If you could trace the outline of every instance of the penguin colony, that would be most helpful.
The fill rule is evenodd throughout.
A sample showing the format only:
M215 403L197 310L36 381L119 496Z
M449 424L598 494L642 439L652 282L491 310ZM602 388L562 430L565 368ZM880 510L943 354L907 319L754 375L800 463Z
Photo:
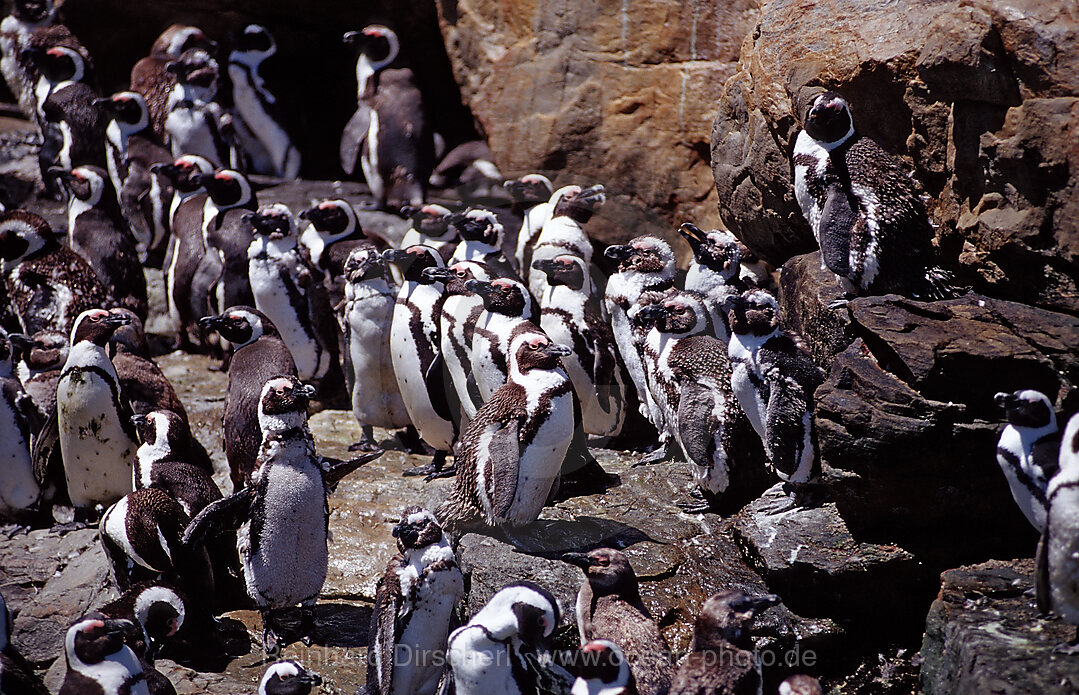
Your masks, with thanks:
M485 147L458 147L436 168L434 128L393 29L377 24L342 37L356 55L357 109L341 133L341 169L365 178L377 206L410 221L399 245L364 230L356 207L342 198L316 201L301 211L259 196L254 174L296 179L302 166L284 114L261 68L278 46L264 26L246 25L226 52L195 27L173 25L132 69L130 89L106 97L94 91L91 56L63 26L51 0L16 0L2 27L0 68L19 104L41 129L40 167L45 194L67 200L66 236L28 209L0 213L3 303L0 309L0 517L27 525L50 525L55 510L71 507L77 522L97 525L121 599L71 624L65 635L66 672L61 694L175 693L153 664L159 654L186 660L245 651L217 615L240 607L261 611L265 653L318 635L313 609L326 578L329 496L343 477L382 454L374 427L397 430L412 452L433 455L431 465L403 473L456 477L451 493L435 511L409 506L391 532L398 548L379 583L370 632L367 695L431 695L449 687L464 695L760 693L761 673L751 637L752 619L781 599L722 590L700 608L690 653L679 665L645 604L626 554L606 547L562 557L586 573L575 607L581 648L555 653L550 642L563 608L545 588L524 580L506 585L469 619L459 613L466 587L454 545L468 529L515 538L568 483L603 488L603 471L580 466L583 442L616 439L630 428L651 427L655 436L640 462L685 459L692 475L687 512L722 511L728 491L766 470L799 506L820 475L812 399L825 374L781 322L769 275L731 233L681 225L694 259L682 280L669 242L645 235L595 254L587 226L607 199L604 186L555 185L540 173L505 181L510 211L427 202L428 186L457 171L461 183L501 179ZM932 226L917 186L892 156L858 134L846 100L826 92L809 103L793 155L796 196L821 246L822 260L850 297L887 292L937 300L957 293L931 259ZM1079 419L1072 417L1061 435L1050 398L1024 389L995 398L1007 418L996 456L1018 506L1040 534L1038 605L1079 626ZM192 435L183 405L152 357L142 327L149 317L144 267L162 272L177 349L213 355L228 372L222 439L233 490L223 495L205 447ZM313 397L325 407L350 408L363 431L359 457L345 462L320 456L306 420ZM47 692L11 643L12 620L0 596L0 692ZM305 695L322 680L295 660L268 666L257 693ZM794 675L779 692L821 692L813 678ZM300 606L299 629L285 629L281 615Z

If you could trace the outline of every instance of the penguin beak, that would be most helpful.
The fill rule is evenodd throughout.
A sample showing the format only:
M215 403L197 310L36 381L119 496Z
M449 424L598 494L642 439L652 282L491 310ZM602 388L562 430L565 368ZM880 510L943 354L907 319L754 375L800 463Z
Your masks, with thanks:
M654 304L642 308L635 316L635 320L638 324L643 326L648 325L654 325L669 315L667 308L662 305Z
M313 397L316 390L314 386L305 384L298 384L293 387L291 392L294 397L298 398L309 399Z
M746 596L745 600L733 608L741 612L752 611L754 614L762 612L766 609L781 603L781 596L770 594L764 594L764 595Z
M145 425L148 421L147 415L143 414L134 414L130 419L132 423L138 428L140 428Z
M724 313L728 313L737 309L742 304L742 299L740 295L734 294L726 297L721 304L721 308Z
M609 259L620 262L625 260L632 254L633 250L631 246L627 245L613 245L607 247L604 252L604 256Z
M130 324L131 322L129 317L117 314L110 314L110 315L102 319L103 323L107 326L115 328Z
M217 315L201 317L197 322L200 327L206 330L214 331L224 324L224 317Z
M426 268L421 272L424 278L432 282L440 282L445 283L453 279L456 275L454 271L448 268L440 267L429 267L431 268Z
M320 686L322 683L322 679L319 674L311 672L306 672L296 677L296 680L301 683L313 686Z
M122 635L133 629L134 625L131 621L123 619L107 619L103 621L104 623L104 630L107 635Z
M603 204L606 200L605 188L601 183L584 189L578 194L575 202L589 208L594 208Z
M680 226L678 231L687 241L695 251L706 241L706 235L699 227L689 222L685 222Z
M532 268L540 271L549 276L557 270L560 265L553 259L539 259L532 262Z
M404 249L387 249L382 252L382 259L388 263L399 264L409 260L409 254Z
M349 31L344 34L342 38L343 43L347 46L354 46L362 34L357 31Z
M494 292L494 285L485 281L472 279L474 280L468 280L465 284L466 289L482 296L488 296Z
M107 97L93 99L92 105L96 108L104 112L111 112L114 105L115 104L111 98Z
M997 392L994 397L994 403L1001 409L1006 410L1011 406L1015 404L1016 399L1013 393Z
M66 182L70 182L74 177L72 171L60 166L53 166L48 168L47 173L50 178Z
M572 348L564 345L553 343L548 343L541 351L547 355L559 357L568 355L572 353Z
M567 553L560 556L563 561L581 568L587 571L587 568L592 564L591 559L587 554L581 553Z
M403 205L399 210L400 216L404 218L411 218L421 211L421 208L415 206L409 205Z
M11 333L8 336L13 348L14 354L20 356L29 356L34 346L34 341L24 334L18 333Z

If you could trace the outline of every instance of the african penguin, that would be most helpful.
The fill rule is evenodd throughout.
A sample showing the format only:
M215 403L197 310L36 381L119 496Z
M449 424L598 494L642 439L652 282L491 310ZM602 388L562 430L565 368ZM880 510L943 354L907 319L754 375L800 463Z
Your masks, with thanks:
M556 484L575 429L572 383L560 365L559 357L569 354L570 348L553 343L540 332L525 332L515 338L509 348L509 369L506 383L497 389L478 411L461 436L457 454L457 475L453 491L437 512L446 528L456 535L476 523L489 527L515 527L535 521Z
M101 608L101 612L109 618L129 620L140 629L124 641L139 658L151 662L166 644L175 640L178 632L187 624L188 601L180 590L164 581L144 581L131 586L118 598Z
M600 639L588 641L582 644L572 658L569 669L576 678L569 695L638 695L636 684L627 660L621 648L613 641Z
M13 619L2 594L0 594L0 692L13 695L48 695L48 690L36 675L32 666L15 647L10 640L14 631Z
M173 412L166 410L157 410L149 413L131 416L141 443L136 452L133 468L133 489L154 488L161 489L178 502L183 510L189 517L193 517L206 506L222 497L209 471L193 463L191 455L192 439L188 425Z
M334 280L344 275L345 262L353 250L360 247L375 248L384 245L389 246L381 239L372 239L368 237L359 222L355 209L348 201L341 199L328 199L320 202L300 212L298 218L309 223L300 235L299 243L306 248L312 262Z
M373 24L359 32L349 32L344 35L344 42L360 51L356 67L358 91L357 111L346 126L341 138L340 161L346 173L353 173L358 159L366 180L379 207L396 209L405 204L416 206L422 205L426 196L427 185L434 166L434 140L431 128L424 114L422 94L410 68L388 68L398 56L399 42L395 33L387 27Z
M230 529L238 529L237 544L248 595L262 613L264 626L263 645L268 654L278 654L282 644L270 621L271 610L301 605L306 609L314 605L325 580L328 560L327 541L329 515L327 495L339 479L363 463L378 457L382 451L369 453L351 462L330 466L315 453L314 442L307 424L307 409L314 389L291 375L270 377L261 390L258 415L263 437L250 484L241 490L204 508L184 531L183 544L187 548L199 547L208 535ZM305 638L312 627L309 611L304 610Z
M228 382L222 419L225 452L235 490L246 484L256 468L256 459L262 440L258 412L263 386L271 377L284 374L295 376L296 370L293 358L273 323L262 313L250 306L234 306L219 315L203 317L199 322L206 330L215 331L235 347L228 366Z
M551 181L541 174L530 174L508 181L503 184L511 196L513 202L511 210L523 220L517 237L515 256L520 271L523 275L531 265L531 256L534 239L550 217L552 208L550 201L554 191Z
M81 255L97 273L107 293L121 306L131 310L144 322L148 314L148 292L137 249L137 242L120 210L109 178L104 170L97 166L83 165L70 170L53 168L49 172L61 181L68 193L67 220L71 248Z
M192 309L200 315L208 311L222 312L228 306L254 304L253 290L249 278L249 249L256 238L247 215L259 207L253 187L245 175L235 170L219 169L213 175L197 174L193 178L207 190L202 217L202 238L206 252L199 264L192 281L191 294Z
M276 98L267 88L261 69L262 63L277 53L277 45L271 34L264 27L250 23L235 38L235 45L228 58L228 73L232 86L232 98L237 119L235 124L240 141L247 152L254 172L290 179L298 178L300 169L300 155L282 124L282 115Z
M379 252L373 247L359 247L352 250L344 267L346 283L344 300L339 317L345 344L345 366L353 414L362 427L363 439L352 447L369 450L375 446L373 426L396 429L408 426L410 422L408 412L402 399L393 367L390 332L398 289L390 284L386 264Z
M691 246L694 256L687 273L684 285L685 290L695 292L706 298L715 336L725 343L730 339L722 306L723 301L732 294L739 294L747 288L739 278L741 254L737 240L730 232L714 230L707 233L687 221L678 230Z
M127 619L107 619L99 614L91 614L80 619L67 629L64 646L67 669L59 695L152 695L146 681L146 675L137 656L124 642L125 636L136 629Z
M815 365L802 345L779 328L778 304L772 295L762 290L752 290L728 298L724 304L731 332L728 348L731 370L731 385L744 413L763 442L766 454L776 474L791 487L796 496L799 487L819 475L819 462L816 449L816 434L813 415L813 393L824 380L824 372Z
M444 206L436 204L427 204L420 207L404 207L401 213L411 218L412 224L402 238L398 248L406 249L411 246L421 244L435 248L444 261L449 261L455 250L459 240L457 229L450 224L453 213Z
M741 257L740 264L739 278L745 285L747 289L765 289L777 293L778 289L773 275L775 268L742 242L738 241L738 245Z
M671 695L737 695L761 692L761 666L750 631L753 620L759 613L780 602L779 597L774 595L750 596L739 590L726 590L713 595L704 604L696 620L689 655L683 660L675 674L669 691Z
M447 268L428 268L423 271L427 277L444 283L446 298L442 306L440 327L441 351L452 386L456 393L465 417L471 419L483 402L471 376L471 347L476 324L484 308L482 297L467 288L469 280L490 280L486 265L475 261L460 261Z
M533 262L533 268L545 274L547 288L539 300L541 311L540 327L553 341L573 347L573 352L562 359L563 366L572 380L581 405L584 430L589 434L599 436L615 436L620 434L625 417L625 384L612 332L599 305L599 298L586 262L577 255L563 254L550 259L539 259Z
M180 57L187 49L200 48L212 55L216 52L217 44L207 38L201 30L194 26L174 24L164 30L154 42L149 55L138 60L132 68L130 75L130 88L143 95L148 107L151 126L156 137L161 142L167 144L168 135L164 125L169 111L168 104L169 96L176 85L175 75L167 70L167 65Z
M798 133L793 152L795 195L821 249L822 267L832 271L848 296L896 293L924 299L947 299L963 293L948 285L950 275L933 265L934 225L927 214L925 193L898 157L882 149L876 142L856 132L847 100L831 91L817 94L802 114L804 129Z
M6 281L8 298L25 334L32 335L41 330L50 330L69 335L76 319L82 312L108 303L107 294L95 272L76 252L61 244L46 221L36 214L23 210L0 212L0 256Z
M485 308L476 323L471 350L472 372L480 397L486 400L506 381L508 371L510 343L515 336L523 332L543 333L537 324L539 317L531 297L523 283L509 278L499 278L492 281L471 280L466 283L466 288L482 297Z
M1022 390L1012 393L997 393L994 398L996 405L1004 411L1008 424L1002 431L996 450L997 461L1008 482L1014 500L1030 523L1040 532L1045 526L1046 505L1045 490L1057 470L1060 439L1055 413L1050 401L1043 393L1033 390Z
M11 13L0 22L0 70L10 90L26 117L35 118L36 102L34 95L35 79L32 68L22 52L29 47L30 35L35 29L52 24L55 20L55 8L52 0L15 0L12 4Z
M1079 415L1073 415L1066 425L1060 448L1059 471L1051 480L1047 492L1048 512L1037 555L1037 595L1039 608L1045 613L1050 609L1068 623L1077 626L1075 638L1067 645L1056 649L1069 655L1079 653Z
M579 591L576 604L577 620L582 644L594 639L607 639L619 645L624 653L640 695L663 695L670 688L672 673L671 650L650 613L641 600L637 578L625 554L615 549L599 548L586 554L569 553L562 556L563 560L582 568L586 577Z
M449 540L432 513L415 505L405 509L393 532L399 552L390 561L378 584L370 628L371 644L367 672L367 695L435 695L444 666L437 657L444 654L455 607L464 597L464 580Z
M309 695L314 688L322 684L322 679L318 674L310 671L297 661L293 660L280 660L268 666L259 684L258 695Z
M591 187L567 186L560 189L553 194L550 201L551 209L550 217L533 240L530 265L522 270L522 277L527 277L528 288L535 297L543 296L547 278L544 273L535 269L531 264L538 260L547 260L563 254L577 255L590 265L592 256L592 244L583 227L603 204L606 199L605 188L598 184Z
M449 638L447 661L457 695L537 695L551 691L541 685L551 677L542 671L545 662L550 662L546 642L559 623L560 612L556 599L545 589L526 580L505 586L492 596L485 606L465 625L453 631Z
M68 337L63 333L45 330L37 332L29 337L19 334L10 334L10 338L19 355L21 361L18 366L18 375L26 392L32 399L37 411L43 416L55 409L56 391L57 383L68 355L69 348Z
M452 264L459 261L476 261L484 263L492 277L505 277L517 279L518 275L503 254L502 247L504 236L503 226L492 211L476 208L451 217L450 225L456 229L461 241L456 247L447 264Z
M165 120L165 126L171 151L175 158L186 154L194 154L204 157L218 167L239 167L241 164L229 138L223 130L225 117L222 107L216 100L218 85L218 63L208 52L197 47L186 51L176 60L167 64L166 70L175 76L176 83L168 97L168 114Z
M405 472L415 474L425 473L438 474L442 472L446 454L450 451L457 434L453 416L458 406L453 400L454 392L446 388L440 336L440 315L444 298L444 284L425 277L424 270L431 267L445 267L442 258L433 248L421 244L402 249L389 249L383 252L383 258L401 269L403 281L398 294L391 324L391 357L400 393L411 422L425 442L436 451L430 468Z
M41 415L15 373L12 342L5 331L0 327L0 439L4 444L0 451L0 518L17 519L24 517L40 498L41 490L35 477L31 451L31 437L35 435L40 427Z

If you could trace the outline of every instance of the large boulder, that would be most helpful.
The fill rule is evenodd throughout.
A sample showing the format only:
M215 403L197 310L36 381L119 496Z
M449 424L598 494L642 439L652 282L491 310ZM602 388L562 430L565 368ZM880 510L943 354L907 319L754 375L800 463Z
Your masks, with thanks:
M1069 313L1079 313L1079 80L1079 55L1072 49L1079 30L1070 0L1021 0L1017 4L985 0L840 0L831 4L774 0L763 5L758 25L744 42L738 71L725 85L712 131L711 158L723 220L749 247L777 265L816 246L793 196L791 154L800 123L794 104L821 87L838 91L849 100L858 130L905 159L928 192L943 262L983 293Z
M438 3L441 27L463 98L473 111L504 174L517 175L538 170L547 173L569 172L573 175L556 183L603 182L614 195L588 231L604 241L629 238L643 232L673 236L671 225L690 218L703 227L719 224L708 161L708 131L724 80L734 73L740 43L755 19L757 2L708 0L694 3L638 2L500 2L481 0L467 3Z

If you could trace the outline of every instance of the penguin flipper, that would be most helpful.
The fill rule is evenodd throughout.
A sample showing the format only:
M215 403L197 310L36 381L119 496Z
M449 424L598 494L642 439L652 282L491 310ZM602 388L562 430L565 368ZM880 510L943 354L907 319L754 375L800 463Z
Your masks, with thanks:
M575 680L574 676L561 666L549 659L545 659L533 652L525 652L523 655L525 668L533 674L538 692L554 695L569 695Z
M707 387L697 382L692 382L682 387L677 415L680 441L687 456L693 464L703 467L711 467L712 463L711 455L716 432L721 428L723 423L716 417L715 398L719 390ZM701 417L702 413L706 413L707 417Z
M367 136L370 125L371 113L369 106L361 105L350 119L343 130L339 148L339 156L342 169L349 175L353 174L358 160L361 147Z
M1035 583L1036 605L1041 615L1048 615L1051 611L1052 606L1051 602L1048 560L1049 528L1049 522L1047 518L1045 527L1040 536L1036 551L1034 579Z
M35 437L31 454L33 465L34 476L40 486L44 489L53 481L64 481L62 454L59 444L59 432L57 411L54 407L48 414L45 423Z
M458 412L460 406L456 398L456 391L452 387L445 365L444 357L441 351L436 349L434 357L424 376L425 384L431 404L436 413L444 420L454 422L453 414Z
M812 406L806 402L802 386L790 377L780 377L781 383L770 383L770 395L765 414L765 448L775 470L787 479L800 474L799 478L810 475L810 471L799 471L807 447L814 449L812 431ZM809 455L815 456L816 451L808 451ZM792 482L806 482L805 479Z
M249 486L227 497L210 503L192 519L184 531L181 540L182 545L186 547L194 547L202 544L208 536L225 531L238 529L248 519L254 495L254 486Z
M379 580L376 590L376 601L372 618L370 643L372 652L377 648L377 653L371 653L368 659L366 695L391 695L392 689L393 659L398 636L401 632L399 613L403 600L400 581L393 567L399 566L400 559L396 557L391 560L386 574Z
M843 189L836 185L831 185L827 192L819 224L821 249L823 260L830 271L837 275L849 277L851 272L850 263L850 243L852 231L858 220L858 213Z
M324 480L327 487L331 492L335 489L340 480L363 465L378 458L385 452L381 449L370 452L366 452L360 456L349 461L344 461L323 457L324 466L329 465L325 469Z
M484 436L479 437L481 441L489 437L487 461L485 465L489 466L487 479L492 480L491 493L491 515L496 518L506 518L511 508L516 494L519 477L518 467L520 455L520 446L519 435L520 419L512 417L505 422L490 423L485 429Z

